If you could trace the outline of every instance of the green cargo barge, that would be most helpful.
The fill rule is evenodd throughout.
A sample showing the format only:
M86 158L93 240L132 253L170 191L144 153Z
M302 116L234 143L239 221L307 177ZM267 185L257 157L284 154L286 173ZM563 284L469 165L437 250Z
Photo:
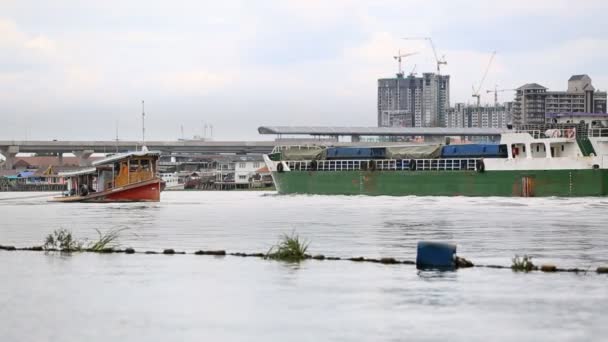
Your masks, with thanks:
M462 158L444 158L442 153L438 156L437 147L423 145L386 148L385 155L375 150L369 153L375 156L367 159L341 159L337 156L332 156L332 150L320 146L296 147L279 147L265 159L279 193L288 194L424 196L520 196L524 197L541 196L608 196L608 138L601 136L584 138L588 145L585 152L580 147L581 143L569 132L551 133L550 137L532 135L524 132L502 134L500 153L489 157L473 156Z
M525 197L538 196L608 196L608 169L591 169L589 170L550 170L528 171L487 171L482 173L474 171L337 171L331 172L307 171L273 172L273 176L278 193L285 194L366 195L381 195L400 196L405 195L428 196L521 196Z

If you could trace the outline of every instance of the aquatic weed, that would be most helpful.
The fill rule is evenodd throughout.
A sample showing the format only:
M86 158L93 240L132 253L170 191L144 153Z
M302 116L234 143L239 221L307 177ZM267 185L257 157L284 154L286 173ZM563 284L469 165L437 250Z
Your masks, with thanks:
M102 233L99 229L95 229L98 235L98 240L88 243L85 248L85 240L80 240L75 238L70 230L62 228L54 231L46 237L43 247L46 250L59 250L67 252L71 252L82 251L83 249L94 252L99 252L109 248L114 248L118 246L117 240L119 239L120 233L128 228L117 229Z
M55 230L54 231L46 237L44 245L43 244L44 249L56 249L69 252L72 251L81 251L84 242L74 239L71 231L63 228Z
M512 264L511 269L514 271L522 271L527 272L531 271L535 269L535 265L532 262L532 257L527 255L524 255L520 257L519 255L515 255L515 256L512 260Z
M98 229L94 229L98 232L98 240L93 243L89 244L88 250L95 252L103 250L107 248L113 248L118 247L119 244L116 242L120 236L121 232L129 228L122 228L120 229L110 230L110 231L103 233Z
M307 258L306 254L307 248L308 250L309 243L302 240L294 232L290 235L284 234L281 238L278 244L270 248L268 252L265 257L266 259L281 260L279 261L298 262Z

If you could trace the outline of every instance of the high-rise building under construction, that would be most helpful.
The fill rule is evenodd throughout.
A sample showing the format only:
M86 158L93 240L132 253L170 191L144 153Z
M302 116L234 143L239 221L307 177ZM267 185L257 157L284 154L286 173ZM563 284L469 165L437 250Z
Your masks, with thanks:
M406 77L402 73L398 73L395 78L378 79L378 127L429 127L444 126L445 117L449 108L449 75L438 75L434 73L424 73L421 78L414 75Z

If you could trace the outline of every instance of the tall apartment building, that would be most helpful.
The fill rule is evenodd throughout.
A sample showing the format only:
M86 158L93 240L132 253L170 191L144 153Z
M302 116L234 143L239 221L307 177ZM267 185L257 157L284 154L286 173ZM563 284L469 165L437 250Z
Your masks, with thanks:
M545 121L545 115L555 113L575 113L579 112L590 113L606 113L606 92L596 91L591 82L591 78L587 75L573 75L568 81L568 87L566 91L549 91L544 87L536 83L532 83L526 84L517 89L513 111L513 125L543 124Z
M512 102L508 102L501 105L495 106L473 106L462 103L457 103L454 107L449 110L444 123L445 127L469 127L492 128L505 128L511 121L511 116Z
M437 75L433 73L424 73L421 78L410 74L407 78L402 74L397 74L396 78L378 79L378 127L434 127L443 125L449 106L449 75Z

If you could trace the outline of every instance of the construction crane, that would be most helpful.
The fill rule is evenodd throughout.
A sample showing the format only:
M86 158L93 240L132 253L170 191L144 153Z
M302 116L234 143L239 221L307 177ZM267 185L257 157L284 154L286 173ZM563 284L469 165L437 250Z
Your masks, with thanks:
M475 97L477 100L477 107L481 106L480 105L480 91L484 81L486 77L490 67L496 54L496 51L493 51L489 61L484 72L481 80L476 90L473 84L473 87L472 85L473 92L472 97Z
M447 65L447 61L445 59L445 55L443 55L440 60L439 58L436 51L435 46L431 38L429 37L405 37L404 40L424 40L429 41L430 44L433 52L436 63L437 73L437 75L440 75L440 66L443 65Z
M413 68L409 74L410 76L414 76L418 74L416 72L417 64L415 64Z
M512 91L516 91L516 89L498 89L498 88L497 84L494 89L495 90L487 90L486 93L494 93L494 103L496 108L498 105L498 100L497 96L499 92Z
M402 60L403 58L411 56L416 54L419 52L406 53L402 54L400 50L398 50L398 54L395 56L393 56L396 61L397 59L398 63L398 71L397 75L401 77L404 75L402 68Z

